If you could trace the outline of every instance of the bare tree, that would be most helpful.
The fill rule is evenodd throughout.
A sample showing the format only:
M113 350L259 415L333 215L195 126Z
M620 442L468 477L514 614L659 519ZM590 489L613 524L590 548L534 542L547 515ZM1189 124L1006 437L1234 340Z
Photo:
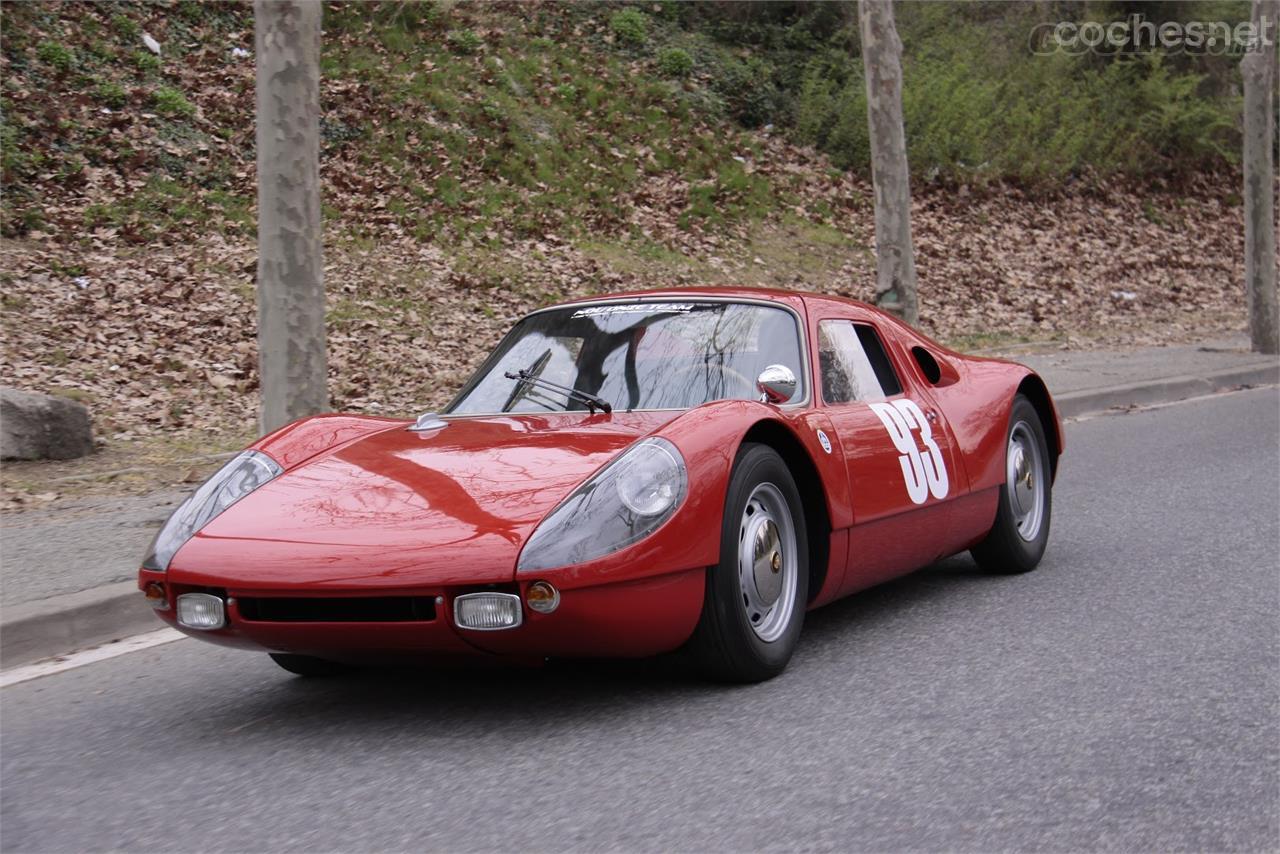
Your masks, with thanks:
M1252 21L1258 41L1242 58L1241 67L1244 84L1244 136L1243 143L1246 289L1253 351L1271 354L1280 353L1280 309L1277 298L1277 276L1274 148L1277 116L1276 100L1280 85L1277 48L1277 21L1280 17L1280 0L1252 0Z
M321 5L317 0L255 0L257 92L257 144L259 225L258 300L262 430L268 432L294 419L328 409L319 170L319 68Z
M913 324L919 318L910 216L910 189L902 106L901 43L896 30L891 0L859 0L858 15L866 88L874 198L874 212L877 261L876 304Z

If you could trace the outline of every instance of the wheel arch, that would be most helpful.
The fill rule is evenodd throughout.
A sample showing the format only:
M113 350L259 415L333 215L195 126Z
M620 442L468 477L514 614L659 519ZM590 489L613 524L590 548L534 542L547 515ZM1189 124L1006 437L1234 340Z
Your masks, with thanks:
M1051 477L1056 478L1058 462L1064 447L1061 424L1051 397L1043 381L1037 374L1032 373L1024 377L1018 386L1017 393L1026 397L1035 409L1041 421L1049 448Z
M822 479L811 456L791 430L779 421L766 419L757 422L749 428L743 436L741 442L762 444L771 448L783 459L794 479L802 501L808 539L808 598L811 603L825 584L830 555L831 525L826 496L822 488Z

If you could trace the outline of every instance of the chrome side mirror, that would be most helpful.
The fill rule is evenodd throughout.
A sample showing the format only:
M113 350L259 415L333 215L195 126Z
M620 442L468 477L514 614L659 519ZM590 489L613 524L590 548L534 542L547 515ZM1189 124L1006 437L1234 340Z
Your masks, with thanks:
M795 394L797 387L797 379L792 370L785 365L775 364L768 366L761 371L756 382L757 388L761 393L760 402L764 403L781 404L791 399Z

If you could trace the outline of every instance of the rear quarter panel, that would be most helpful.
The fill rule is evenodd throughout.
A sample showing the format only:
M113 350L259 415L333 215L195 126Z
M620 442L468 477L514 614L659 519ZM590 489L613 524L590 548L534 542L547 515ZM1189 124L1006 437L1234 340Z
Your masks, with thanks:
M1004 479L1005 447L1010 409L1021 384L1030 377L1043 385L1039 377L1026 366L1004 360L965 355L940 345L896 318L884 315L897 334L892 336L897 361L911 374L910 380L933 396L952 430L958 452L968 476L970 491L975 493L1000 486ZM937 385L928 381L911 351L916 345L925 348L944 368L944 378ZM1064 445L1060 419L1050 397L1046 392L1052 415L1045 427L1046 438L1059 455Z
M970 478L970 489L975 492L998 486L1004 481L1005 446L1007 438L1009 412L1020 382L1032 373L1027 368L1009 363L969 358L947 353L939 357L951 360L960 378L952 385L933 387L932 392L949 423Z

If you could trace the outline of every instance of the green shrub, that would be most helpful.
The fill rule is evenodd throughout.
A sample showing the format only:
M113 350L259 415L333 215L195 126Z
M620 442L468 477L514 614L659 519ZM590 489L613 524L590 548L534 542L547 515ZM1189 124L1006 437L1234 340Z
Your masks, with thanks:
M614 13L610 20L611 31L620 42L633 46L642 46L647 42L648 34L648 17L642 12L633 8L626 8Z
M661 0L653 6L655 15L661 19L669 21L677 21L686 15L688 9L692 4L688 3L683 0Z
M1031 182L1056 181L1077 173L1149 175L1198 170L1234 160L1237 138L1232 100L1202 95L1204 76L1173 70L1156 54L1137 59L1116 60L1097 68L1088 58L1059 55L1043 57L1014 56L995 69L958 37L948 45L945 36L904 66L903 110L909 162L914 176L976 182L1005 177ZM802 79L794 110L794 132L799 139L828 153L837 167L865 170L869 162L866 98L860 59L832 52L811 60Z
M161 68L162 64L160 57L145 50L135 51L133 58L133 62L136 68L144 73L157 71Z
M1168 164L1182 158L1196 164L1208 165L1218 158L1234 162L1238 148L1235 118L1238 104L1232 99L1210 100L1199 95L1204 79L1202 75L1171 72L1156 53L1146 62L1150 67L1132 89L1136 130L1151 143L1151 155Z
M118 109L124 106L127 102L127 94L124 88L113 81L104 81L95 86L95 96L99 102L108 107Z
M936 169L960 174L981 172L989 162L1000 158L1003 154L998 142L1002 134L1001 117L1012 104L1002 98L997 83L967 64L954 58L949 60L927 60L914 65L915 85L904 85L903 98L904 122L910 157L922 168L912 170L924 174ZM863 122L866 122L865 95L862 100Z
M850 88L861 88L862 82L859 65L838 50L818 55L808 63L802 77L794 109L794 126L798 137L805 143L828 151L829 139L841 117L842 111L839 101L843 97L851 74L856 74Z
M174 11L182 18L191 23L200 23L205 17L207 13L206 3L193 0L181 0L176 5Z
M23 135L15 125L10 122L0 122L0 169L6 182L19 178L26 178L30 176L31 170L30 156L23 144Z
M113 47L107 42L101 39L96 38L89 41L85 49L88 55L99 63L110 62L115 59L116 53Z
M450 31L446 36L446 41L454 52L461 54L473 54L480 50L483 44L483 40L474 30L468 29Z
M42 41L37 48L37 55L42 62L52 66L60 73L65 73L71 70L76 64L75 53L65 45L52 41Z
M694 65L693 57L685 50L680 48L666 48L660 52L657 59L659 71L664 75L670 77L682 78L686 77L692 72Z
M900 4L897 25L903 42L903 111L912 175L927 179L974 181L1015 178L1030 182L1055 181L1074 174L1150 176L1215 168L1235 159L1238 146L1238 72L1234 57L1148 54L1033 56L1027 49L1028 32L1056 15L1085 15L1085 8L1052 14L1037 4L980 2ZM720 110L749 127L769 123L787 128L795 137L828 153L838 167L868 169L869 153L865 87L856 25L841 4L755 3L688 3L677 24L687 32L680 44L697 57L698 70L710 85L686 94L685 102ZM1160 3L1143 13L1152 21L1219 18L1235 24L1248 13L1244 4L1217 4L1212 15L1181 4ZM1091 19L1127 19L1122 4L1088 4ZM672 76L659 60L659 72Z
M719 65L713 72L712 87L724 101L731 117L748 127L755 127L776 122L786 114L786 98L775 82L775 68L769 61L761 57L753 56L746 60L730 57Z
M133 20L122 13L114 13L110 20L112 29L124 39L136 39L141 33L140 26Z
M189 102L181 91L168 86L162 86L152 94L152 104L157 113L163 115L181 117L189 117L195 113L195 107Z

